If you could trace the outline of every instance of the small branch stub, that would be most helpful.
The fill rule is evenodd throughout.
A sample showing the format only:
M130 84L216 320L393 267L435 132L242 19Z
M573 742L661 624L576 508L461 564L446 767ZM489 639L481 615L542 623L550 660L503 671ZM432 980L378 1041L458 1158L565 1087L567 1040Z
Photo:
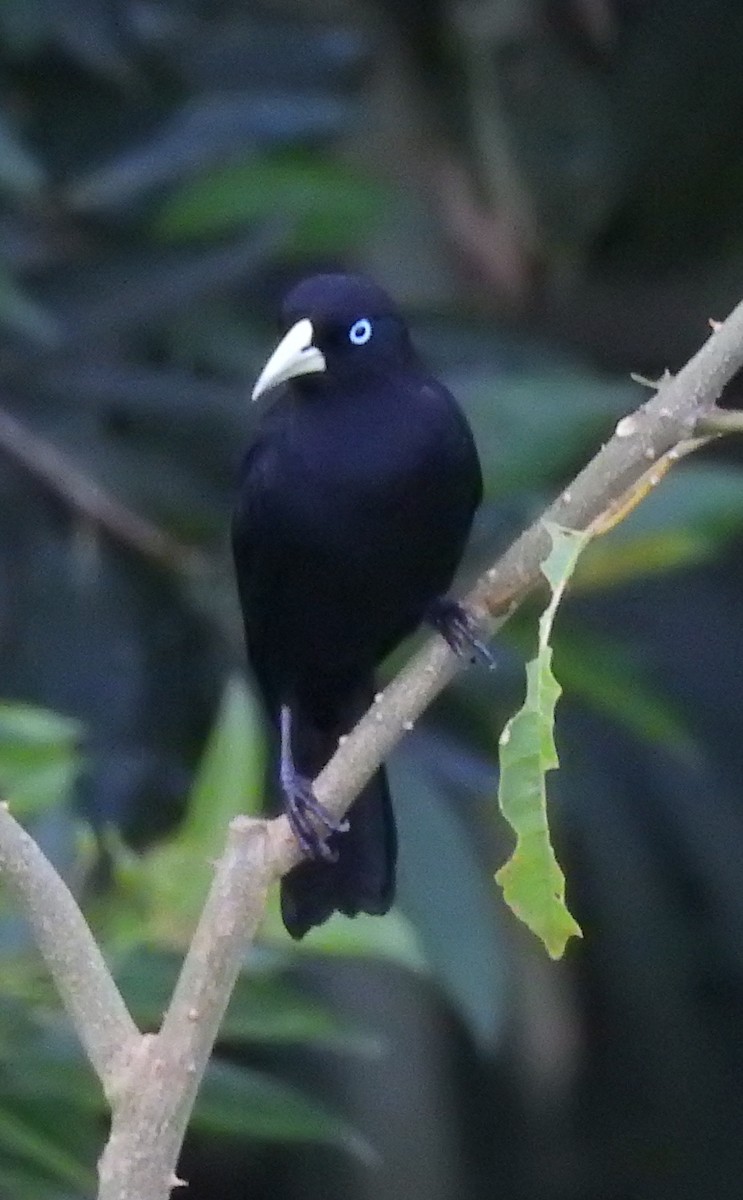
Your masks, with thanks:
M712 437L726 435L743 434L743 411L713 408L698 419L695 428L695 433L701 437Z

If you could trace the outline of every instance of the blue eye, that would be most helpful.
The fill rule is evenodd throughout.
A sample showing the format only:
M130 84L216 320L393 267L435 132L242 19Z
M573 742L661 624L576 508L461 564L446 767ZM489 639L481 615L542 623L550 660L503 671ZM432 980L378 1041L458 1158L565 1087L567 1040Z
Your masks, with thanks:
M363 345L369 341L372 335L372 325L369 319L363 318L354 323L348 332L348 336L351 343L358 346Z

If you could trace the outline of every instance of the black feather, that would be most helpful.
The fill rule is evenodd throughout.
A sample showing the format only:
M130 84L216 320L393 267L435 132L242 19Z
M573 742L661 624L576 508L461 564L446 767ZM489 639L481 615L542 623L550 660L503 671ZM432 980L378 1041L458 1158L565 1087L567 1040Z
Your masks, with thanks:
M459 563L482 490L480 466L468 424L450 393L424 370L413 349L406 326L383 290L361 276L316 276L295 288L283 308L286 328L306 318L312 322L313 344L325 355L325 371L296 377L280 387L260 424L243 464L233 525L233 548L249 656L273 722L284 704L292 708L294 765L313 779L370 702L374 689L374 670L381 660L424 619L433 602L445 594ZM349 832L330 834L338 861L304 861L283 881L282 904L286 927L297 938L335 911L385 913L393 901L396 843L393 814L384 771L380 771L351 806ZM351 326L366 318L373 332L364 346L349 340Z

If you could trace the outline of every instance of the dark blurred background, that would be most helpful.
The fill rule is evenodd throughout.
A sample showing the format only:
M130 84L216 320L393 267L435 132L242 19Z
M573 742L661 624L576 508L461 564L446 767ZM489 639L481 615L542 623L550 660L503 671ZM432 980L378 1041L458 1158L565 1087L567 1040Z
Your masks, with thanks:
M370 270L405 306L421 350L466 406L481 449L488 493L463 576L464 582L538 512L644 394L629 372L655 377L679 367L743 293L743 4L729 0L586 0L4 0L0 8L0 655L0 785L80 896L139 1020L156 1025L230 813L259 803L263 765L261 729L245 668L226 544L237 463L250 431L249 388L274 340L276 303L289 283L316 267ZM584 938L556 965L505 909L491 876L510 849L496 806L498 731L520 703L536 609L519 615L498 641L499 672L466 671L392 758L402 843L400 906L385 920L335 921L294 948L272 911L261 947L246 964L181 1162L194 1200L366 1200L676 1200L739 1197L743 1164L743 719L743 470L733 442L682 465L626 523L585 555L555 629L556 671L565 689L556 726L562 769L548 781L556 842ZM0 1196L15 1200L74 1200L94 1194L94 1160L106 1131L103 1103L13 907L0 911Z

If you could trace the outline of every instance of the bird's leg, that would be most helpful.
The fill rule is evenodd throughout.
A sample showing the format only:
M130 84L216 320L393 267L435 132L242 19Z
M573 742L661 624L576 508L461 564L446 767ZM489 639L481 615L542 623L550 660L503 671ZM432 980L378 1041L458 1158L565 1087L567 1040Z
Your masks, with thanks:
M474 663L479 658L490 670L495 669L496 661L489 648L477 635L472 617L460 603L447 597L440 597L430 606L425 618L444 638L451 649L460 656L470 655Z
M312 780L300 774L294 764L291 739L292 719L290 705L282 705L280 713L280 780L286 814L295 837L303 853L312 858L320 858L330 862L335 861L337 854L327 843L325 839L330 833L348 831L348 820L336 820L314 796ZM325 834L318 833L312 818L324 828Z

